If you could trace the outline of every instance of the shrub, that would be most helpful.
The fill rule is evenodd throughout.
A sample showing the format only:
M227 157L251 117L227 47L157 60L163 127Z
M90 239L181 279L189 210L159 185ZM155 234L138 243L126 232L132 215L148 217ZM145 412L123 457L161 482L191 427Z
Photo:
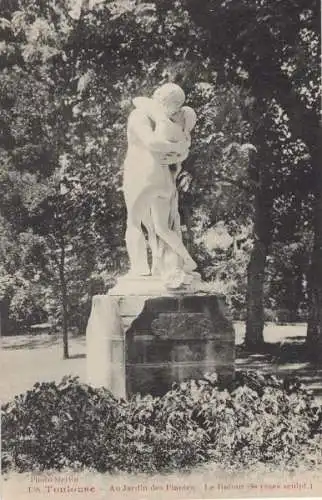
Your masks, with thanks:
M117 400L105 389L94 389L79 382L77 378L64 378L61 383L46 383L38 384L3 407L2 424L2 444L3 471L13 470L28 471L70 468L74 469L91 468L99 471L162 472L180 469L189 469L199 464L213 462L230 469L253 467L262 463L282 467L297 467L305 462L306 466L322 463L321 450L321 409L315 405L313 397L295 380L290 379L280 380L272 376L264 376L249 372L237 372L234 382L226 390L220 390L213 375L201 380L174 384L172 390L160 397L134 395L129 401Z
M2 431L3 453L5 462L4 471L7 463L12 464L20 471L32 470L59 469L79 464L90 467L94 464L99 471L101 456L108 461L109 457L115 438L114 432L121 413L121 405L104 389L94 390L89 386L80 384L76 378L69 378L65 377L58 385L54 382L37 384L23 395L16 396L14 400L3 407L2 424Z

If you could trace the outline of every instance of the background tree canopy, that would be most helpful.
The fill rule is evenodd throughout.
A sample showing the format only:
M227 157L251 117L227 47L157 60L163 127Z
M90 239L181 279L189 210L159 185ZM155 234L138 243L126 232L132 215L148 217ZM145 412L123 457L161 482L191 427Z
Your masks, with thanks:
M264 319L308 320L308 346L312 355L322 343L322 236L320 145L319 137L320 45L319 6L317 0L299 0L289 3L278 0L204 1L201 5L189 0L146 2L130 0L105 1L101 0L1 0L0 59L2 74L0 119L1 123L1 248L0 285L3 302L9 309L13 332L36 322L50 320L64 331L64 356L68 357L67 333L70 326L85 331L92 293L107 290L116 275L126 271L127 259L123 240L125 212L121 189L123 160L126 148L126 121L133 96L151 93L157 85L170 80L181 84L198 116L191 155L184 164L193 181L181 193L181 206L185 237L205 279L214 281L224 289L236 317L247 319L246 344L257 350L263 342Z

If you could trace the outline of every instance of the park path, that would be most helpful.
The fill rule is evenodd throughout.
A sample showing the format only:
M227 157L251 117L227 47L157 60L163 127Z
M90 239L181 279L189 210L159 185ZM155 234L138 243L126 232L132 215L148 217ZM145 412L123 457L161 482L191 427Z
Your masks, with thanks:
M0 383L0 400L4 402L29 389L38 381L60 381L64 375L78 376L82 382L86 382L86 361L85 356L86 348L85 337L75 337L70 339L70 359L62 360L62 344L61 339L54 336L45 335L29 337L2 337L1 359L2 375ZM264 332L265 341L276 347L277 357L271 352L265 352L261 354L250 354L244 351L241 347L244 335L244 325L240 323L235 323L237 351L236 368L246 370L254 370L264 373L273 373L279 375L291 374L299 377L305 386L312 391L322 404L322 367L315 366L302 359L302 349L305 339L305 325L266 325Z

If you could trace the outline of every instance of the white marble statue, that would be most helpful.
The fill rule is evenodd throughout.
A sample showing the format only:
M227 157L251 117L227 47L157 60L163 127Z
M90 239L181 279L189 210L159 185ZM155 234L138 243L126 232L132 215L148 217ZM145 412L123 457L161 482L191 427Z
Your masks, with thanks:
M180 226L180 219L178 209L178 195L176 187L176 178L181 168L181 163L188 155L191 141L190 133L196 123L196 115L192 108L184 106L185 96L183 90L177 85L170 83L157 88L152 98L140 97L133 100L135 108L129 116L127 130L128 148L124 166L124 181L123 188L127 211L126 245L130 260L130 276L160 276L169 288L176 288L189 281L196 267L196 264L183 244ZM146 241L141 225L146 228L152 255L152 269L148 264Z

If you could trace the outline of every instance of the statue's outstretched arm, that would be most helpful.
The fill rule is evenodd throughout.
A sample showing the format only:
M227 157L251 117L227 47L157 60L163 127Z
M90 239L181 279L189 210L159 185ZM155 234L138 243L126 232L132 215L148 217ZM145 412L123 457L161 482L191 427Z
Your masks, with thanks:
M148 117L138 110L134 110L131 114L129 118L128 125L128 129L133 130L147 148L153 151L160 153L176 153L183 156L188 153L188 149L189 147L188 142L172 142L165 140L161 140L157 138L151 126L151 123Z

